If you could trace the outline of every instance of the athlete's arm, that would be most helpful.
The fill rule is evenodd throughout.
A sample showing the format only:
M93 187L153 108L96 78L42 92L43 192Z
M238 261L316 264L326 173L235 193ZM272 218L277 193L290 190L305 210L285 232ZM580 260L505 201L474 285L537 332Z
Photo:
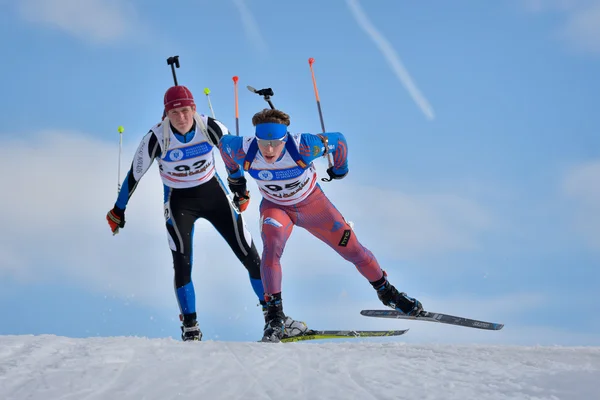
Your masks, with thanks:
M333 158L333 172L337 175L345 175L348 171L348 148L346 140L343 134L338 132L327 132L329 133L316 134L302 133L300 141L299 152L304 162L308 164L318 158L327 154L332 154Z
M243 165L246 154L243 148L243 142L244 138L240 136L224 135L219 142L219 150L224 162L229 178L235 179L243 177L244 173L242 168L239 167Z
M144 136L137 149L129 171L128 172L122 184L115 206L124 211L128 202L136 188L140 180L150 167L156 157L160 155L160 148L158 140L153 131L149 132Z

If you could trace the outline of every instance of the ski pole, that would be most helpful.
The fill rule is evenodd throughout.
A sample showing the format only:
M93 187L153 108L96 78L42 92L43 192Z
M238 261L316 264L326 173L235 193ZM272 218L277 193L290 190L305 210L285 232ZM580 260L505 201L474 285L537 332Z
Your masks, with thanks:
M210 90L209 88L205 88L204 90L205 96L206 94L208 104L211 111L211 112L213 119L215 118L215 114L212 106L209 94L210 94Z
M167 64L171 66L172 73L175 86L178 86L177 78L176 76L175 67L178 68L180 67L179 58L179 56L172 56L167 59Z
M120 174L121 161L122 143L122 138L124 130L124 126L118 126L119 140L119 148L118 169L118 175L117 184L118 182L117 188L118 186L117 192L117 196L120 192L121 187Z
M323 117L321 108L319 95L313 68L314 58L309 58L308 61L311 72L314 90L316 98L317 105L322 129L322 132L325 132L325 129Z
M234 83L234 94L235 110L236 130L236 136L239 136L239 120L238 99L238 91L237 86L238 80L238 76L233 76L232 79Z
M314 72L313 68L314 58L310 57L308 61L311 72L314 90L318 109L322 131L325 134L325 129L320 100L317 86ZM330 149L324 149L327 153L328 157L328 163L330 169L333 165L331 155L328 150ZM329 182L333 179L329 178L322 178L322 181Z

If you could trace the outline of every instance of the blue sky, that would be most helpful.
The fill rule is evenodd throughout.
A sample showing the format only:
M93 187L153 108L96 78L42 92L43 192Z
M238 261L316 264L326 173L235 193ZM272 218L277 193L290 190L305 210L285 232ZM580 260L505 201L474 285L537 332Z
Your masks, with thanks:
M0 220L5 228L0 245L0 334L55 334L75 337L127 335L179 337L178 311L172 287L172 267L162 215L161 185L156 164L147 172L128 206L126 228L113 238L103 217L117 199L118 125L124 126L121 180L142 137L161 117L163 92L173 83L166 57L180 55L178 80L193 91L201 112L210 113L202 90L208 86L216 116L235 133L233 76L239 76L240 134L252 135L251 116L267 105L244 86L274 88L273 104L292 115L291 131L319 133L321 129L307 59L313 56L326 130L343 132L349 142L350 175L342 181L323 184L323 188L347 219L354 222L357 236L374 253L396 287L420 298L427 309L506 323L504 331L494 333L428 324L367 319L358 315L359 309L381 307L373 291L355 268L301 229L295 229L283 258L285 311L315 328L381 329L412 328L402 341L600 345L600 314L597 291L600 283L600 117L596 109L600 101L600 0L545 0L490 2L453 1L430 5L406 1L331 1L277 2L232 0L196 2L181 1L171 10L161 1L76 0L0 0L0 44L5 55L1 67L4 123L0 130L4 192ZM194 275L201 326L207 339L256 340L262 332L262 317L245 272L212 227L202 220L196 227ZM253 198L244 218L259 247L258 216L259 193L250 182ZM322 177L328 164L322 159L317 164Z

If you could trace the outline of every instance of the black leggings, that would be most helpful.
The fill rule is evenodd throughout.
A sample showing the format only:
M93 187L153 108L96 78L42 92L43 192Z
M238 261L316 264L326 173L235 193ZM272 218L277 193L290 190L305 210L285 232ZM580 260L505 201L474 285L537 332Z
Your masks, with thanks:
M166 226L173 258L175 287L180 310L183 315L195 313L195 296L191 276L193 247L193 227L197 219L203 218L209 221L227 242L230 247L249 273L253 288L257 292L260 281L260 257L249 233L245 227L241 216L231 202L224 187L216 175L204 184L195 187L183 189L170 189L166 194L165 212Z

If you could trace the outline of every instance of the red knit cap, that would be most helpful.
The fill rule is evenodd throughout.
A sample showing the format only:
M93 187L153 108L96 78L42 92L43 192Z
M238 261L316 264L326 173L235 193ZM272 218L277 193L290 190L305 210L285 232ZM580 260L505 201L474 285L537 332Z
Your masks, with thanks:
M187 87L183 86L174 86L169 88L166 92L164 96L164 103L165 113L172 109L182 107L195 105L192 93Z

